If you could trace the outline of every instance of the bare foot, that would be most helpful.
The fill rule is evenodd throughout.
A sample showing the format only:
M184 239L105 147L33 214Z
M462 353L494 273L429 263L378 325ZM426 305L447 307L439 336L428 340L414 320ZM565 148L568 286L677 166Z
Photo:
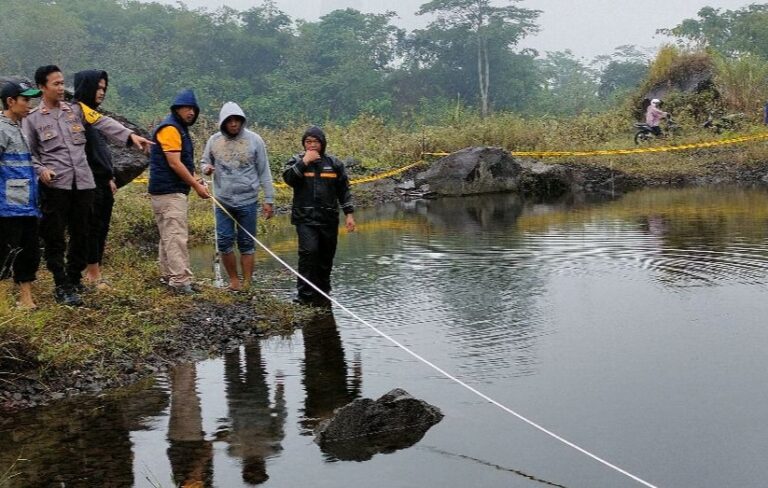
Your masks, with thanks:
M228 288L229 291L241 291L241 281L237 278L231 278L230 281Z
M32 295L31 282L25 282L19 284L20 295L17 303L17 307L22 309L31 310L37 308L37 307L33 300Z
M96 284L100 282L102 278L100 267L98 264L88 264L86 268L83 280L88 283Z

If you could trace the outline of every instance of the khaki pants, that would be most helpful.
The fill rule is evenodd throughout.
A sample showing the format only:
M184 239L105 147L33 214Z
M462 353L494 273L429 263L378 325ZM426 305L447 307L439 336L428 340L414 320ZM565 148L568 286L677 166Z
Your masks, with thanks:
M175 287L191 284L193 277L190 269L188 247L188 229L187 214L188 204L187 195L179 193L159 195L151 195L151 204L160 236L159 249L159 263L161 274L168 279L168 284Z

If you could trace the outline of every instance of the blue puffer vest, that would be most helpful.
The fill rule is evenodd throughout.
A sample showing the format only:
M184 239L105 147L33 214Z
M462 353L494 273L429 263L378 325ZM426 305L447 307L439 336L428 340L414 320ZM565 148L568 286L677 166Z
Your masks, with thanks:
M190 173L194 174L195 163L194 158L194 146L187 127L176 115L175 109L181 106L192 106L198 114L199 110L194 94L191 90L185 90L178 94L171 107L171 114L165 118L155 130L152 137L154 144L151 149L149 159L150 175L148 192L153 195L180 193L188 194L191 187L179 177L168 164L164 153L156 138L157 134L163 127L173 126L180 132L182 141L181 161Z

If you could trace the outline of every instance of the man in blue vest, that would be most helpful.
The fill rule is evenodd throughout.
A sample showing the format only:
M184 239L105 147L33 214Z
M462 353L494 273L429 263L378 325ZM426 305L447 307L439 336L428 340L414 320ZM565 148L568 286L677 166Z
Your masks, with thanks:
M153 211L160 235L160 240L158 249L160 269L163 279L172 290L181 294L191 294L195 292L187 247L188 235L188 195L191 187L203 199L211 198L207 187L194 177L194 146L188 129L196 122L200 110L193 90L183 90L175 98L170 108L171 112L157 127L153 135L154 144L150 153L150 174L149 191Z
M0 114L0 229L0 280L12 275L15 283L19 285L20 295L18 304L20 308L31 309L36 307L32 297L31 283L35 280L40 260L38 228L38 221L40 214L38 207L38 186L30 149L21 129L21 120L29 114L31 97L41 97L41 91L23 83L7 82L0 89L3 110Z

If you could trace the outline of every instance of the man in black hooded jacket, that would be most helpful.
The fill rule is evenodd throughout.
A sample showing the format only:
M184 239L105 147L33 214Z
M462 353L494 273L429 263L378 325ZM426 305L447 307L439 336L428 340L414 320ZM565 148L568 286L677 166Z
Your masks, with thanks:
M92 171L96 187L92 214L90 220L90 228L87 254L88 258L84 281L95 284L97 288L106 288L107 286L102 277L101 266L107 237L110 225L114 202L114 194L117 190L112 163L112 155L105 137L91 125L85 124L86 144L85 148L88 164ZM92 109L97 109L105 97L109 81L107 72L102 70L86 70L75 73L74 79L75 85L74 99Z
M326 136L320 128L312 126L302 135L302 145L305 151L294 156L289 160L283 173L284 181L294 189L292 205L291 221L296 227L299 243L299 258L298 269L299 273L327 294L331 289L330 276L337 245L339 218L339 206L345 215L345 226L348 232L354 232L356 226L348 176L342 162L335 157L326 153ZM298 301L305 304L325 304L326 300L300 277L297 281Z

